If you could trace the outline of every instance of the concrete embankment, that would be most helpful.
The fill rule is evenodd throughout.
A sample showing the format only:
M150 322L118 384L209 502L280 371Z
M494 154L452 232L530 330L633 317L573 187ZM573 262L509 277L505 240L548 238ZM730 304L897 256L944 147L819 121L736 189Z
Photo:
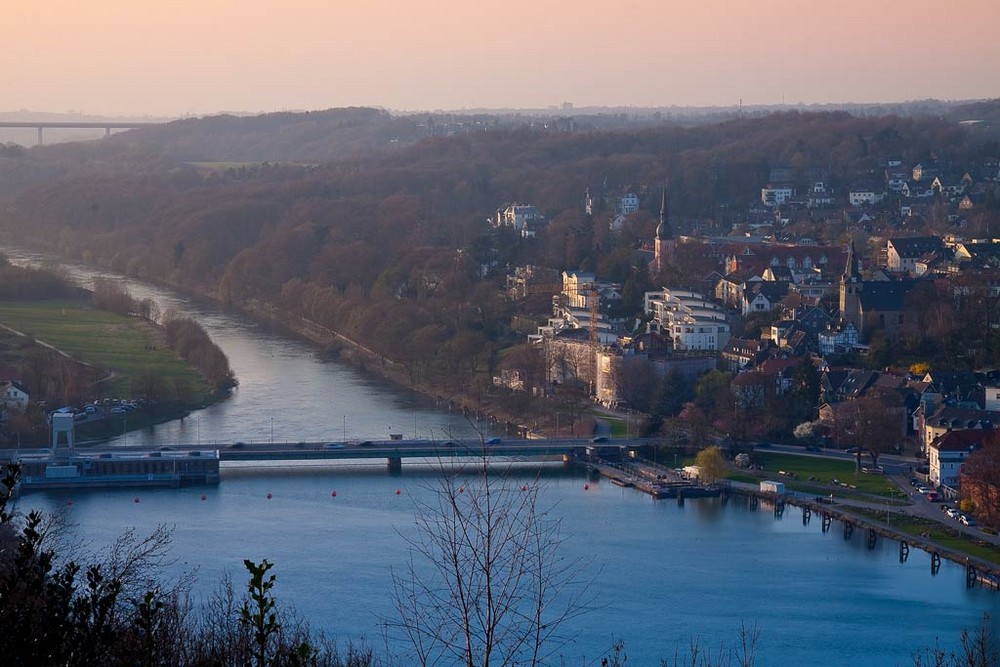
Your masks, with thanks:
M1000 590L1000 565L940 544L925 535L914 535L893 527L891 523L894 514L900 522L910 518L904 515L888 512L889 520L886 524L861 515L858 510L867 509L862 503L852 506L849 501L838 500L836 504L818 501L814 494L807 497L793 493L777 496L773 494L760 492L752 488L729 486L724 491L724 495L745 497L752 507L762 506L772 508L777 515L783 513L786 506L794 506L801 509L804 523L808 523L815 517L820 521L824 532L833 529L832 522L838 522L845 539L853 539L857 535L866 540L869 548L874 548L879 538L898 542L901 562L907 559L910 548L916 548L928 553L931 559L931 571L936 574L941 559L949 560L966 568L966 582L970 587L977 584L995 590ZM877 510L885 513L889 510Z

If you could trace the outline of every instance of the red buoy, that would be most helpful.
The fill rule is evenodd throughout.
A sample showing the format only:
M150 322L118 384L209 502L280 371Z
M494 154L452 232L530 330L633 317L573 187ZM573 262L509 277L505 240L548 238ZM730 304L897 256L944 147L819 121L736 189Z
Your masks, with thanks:
M464 487L459 487L459 493L464 493Z
M271 499L272 497L272 493L268 492L266 496L267 499Z
M201 496L201 500L203 501L207 500L207 495L203 494Z
M140 501L139 497L135 497L134 499L134 503L139 503Z
M590 488L589 483L584 485L584 490L589 490L589 488Z
M527 490L527 486L522 484L521 491L525 491Z
M396 496L401 494L401 490L397 488L395 491Z
M331 497L335 497L337 496L337 492L335 490L331 492Z
M73 505L73 501L72 499L68 499L66 504L68 505L66 506L71 506Z

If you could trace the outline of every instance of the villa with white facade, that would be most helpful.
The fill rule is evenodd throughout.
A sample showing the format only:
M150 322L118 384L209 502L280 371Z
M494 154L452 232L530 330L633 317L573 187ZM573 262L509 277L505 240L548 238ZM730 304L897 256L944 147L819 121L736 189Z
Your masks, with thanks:
M644 302L645 313L652 318L647 327L648 331L658 333L671 339L676 351L694 350L709 351L718 351L725 347L729 340L730 328L725 312L716 304L696 291L664 289L645 293Z

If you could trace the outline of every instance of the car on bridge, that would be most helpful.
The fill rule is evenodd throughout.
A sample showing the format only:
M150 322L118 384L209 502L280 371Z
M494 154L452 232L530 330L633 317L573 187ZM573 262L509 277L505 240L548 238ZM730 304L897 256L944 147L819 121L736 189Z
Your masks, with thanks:
M332 442L326 444L325 447L329 449L336 449L343 448L345 444L341 443Z

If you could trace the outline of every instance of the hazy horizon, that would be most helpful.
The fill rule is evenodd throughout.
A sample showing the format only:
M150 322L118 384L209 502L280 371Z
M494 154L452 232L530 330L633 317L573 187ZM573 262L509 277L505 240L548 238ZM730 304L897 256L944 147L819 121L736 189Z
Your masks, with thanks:
M5 61L10 64L0 75L0 110L115 116L174 116L373 106L400 112L489 109L548 109L568 102L577 107L723 107L764 105L885 104L924 99L967 100L1000 97L1000 44L991 34L1000 20L1000 7L992 0L957 0L946 7L926 0L825 3L773 0L745 3L630 0L613 9L595 0L511 0L473 5L446 0L430 4L382 0L282 0L196 2L189 0L146 6L133 0L98 0L90 4L54 0L46 4L24 3L6 8Z

